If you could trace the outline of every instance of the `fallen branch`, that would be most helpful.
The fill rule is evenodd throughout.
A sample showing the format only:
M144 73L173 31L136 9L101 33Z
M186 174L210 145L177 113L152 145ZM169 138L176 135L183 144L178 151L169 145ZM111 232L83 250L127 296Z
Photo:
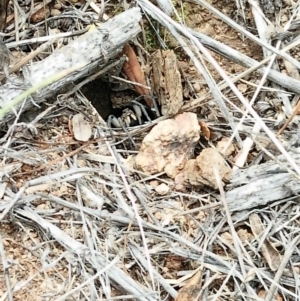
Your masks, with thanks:
M139 22L141 18L141 14L139 8L132 8L102 24L93 28L64 47L56 51L45 59L25 68L23 71L25 81L22 77L12 78L13 83L9 82L0 87L0 106L4 107L25 90L30 87L38 85L62 71L71 69L79 65L83 65L84 67L42 89L37 93L31 96L36 104L43 102L45 98L52 97L57 94L65 87L77 80L86 76L102 68L107 65L109 60L115 58L122 50L125 44L140 32ZM15 115L10 111L0 121L0 126L2 126ZM24 108L26 110L33 106L33 101L26 101ZM18 104L15 109L19 108Z
M251 166L246 169L239 170L232 175L231 184L227 187L237 187L226 193L226 200L230 211L234 211L249 210L255 207L262 206L275 201L290 197L300 192L300 184L299 180L290 169L290 166L282 155L278 157L278 162L270 161L260 165ZM290 154L298 166L300 163L300 155L291 153Z

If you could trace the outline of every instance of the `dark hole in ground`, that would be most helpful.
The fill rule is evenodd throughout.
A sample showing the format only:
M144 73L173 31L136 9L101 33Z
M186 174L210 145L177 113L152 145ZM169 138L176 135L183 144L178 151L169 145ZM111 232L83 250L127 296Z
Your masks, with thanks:
M113 115L117 118L121 117L126 108L133 110L132 106L129 102L139 98L130 90L121 91L121 95L125 96L123 98L129 99L127 104L114 105L112 99L117 93L119 98L120 92L116 92L111 89L110 84L100 79L96 79L96 80L89 82L80 89L85 96L92 104L102 118L107 121L107 120L110 115ZM143 105L147 113L151 120L155 120L155 115L153 111L148 107L143 99L139 99L138 102ZM138 125L138 121L133 119L129 126ZM142 123L147 122L147 117L142 114Z
M112 115L113 106L111 100L111 90L108 83L104 82L99 79L90 82L85 85L81 88L81 91L84 95L92 104L102 118L106 120L111 113Z

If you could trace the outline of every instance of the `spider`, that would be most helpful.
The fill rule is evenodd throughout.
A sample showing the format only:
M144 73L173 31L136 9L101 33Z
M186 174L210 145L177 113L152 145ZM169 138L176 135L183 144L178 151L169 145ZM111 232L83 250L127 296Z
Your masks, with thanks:
M142 125L144 120L146 123L147 121L151 123L151 119L147 111L149 111L149 108L133 99L123 110L119 118L114 115L110 115L108 118L107 122L109 127L121 128L125 129L124 128L133 126L138 125ZM153 113L152 110L151 113Z

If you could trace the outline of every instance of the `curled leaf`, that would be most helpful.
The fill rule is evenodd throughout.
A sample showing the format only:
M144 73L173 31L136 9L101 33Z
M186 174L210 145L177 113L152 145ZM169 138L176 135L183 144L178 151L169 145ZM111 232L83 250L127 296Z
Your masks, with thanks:
M142 69L135 53L131 46L129 44L125 44L123 52L127 56L128 60L127 62L126 60L123 66L123 69L126 75L130 81L138 83L139 85L134 85L136 92L140 95L144 95L144 98L146 102L149 107L152 107L152 102L150 97L148 97L150 91L146 88L141 86L140 85L146 86L146 83L144 73Z
M199 121L199 124L201 128L201 130L206 140L210 140L211 134L209 129L206 123L202 121Z

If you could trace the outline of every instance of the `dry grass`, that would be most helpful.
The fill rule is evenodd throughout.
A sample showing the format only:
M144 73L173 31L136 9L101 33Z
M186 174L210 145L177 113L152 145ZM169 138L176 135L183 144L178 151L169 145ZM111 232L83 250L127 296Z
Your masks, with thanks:
M221 152L234 171L242 170L240 174L233 174L231 183L224 187L216 170L215 175L219 190L215 191L207 187L186 187L186 191L176 191L174 181L164 174L146 175L132 167L131 156L138 152L133 149L128 136L138 145L153 125L167 117L161 117L149 124L127 129L127 133L117 130L111 131L90 103L77 91L66 100L59 98L20 115L9 124L0 141L0 180L0 266L4 273L0 277L0 300L175 300L180 301L193 300L299 300L299 178L300 174L297 142L299 135L298 101L300 90L297 40L289 46L279 40L272 47L264 32L275 26L292 35L299 6L285 3L280 11L274 12L268 24L256 9L256 1L249 4L221 2L209 4L201 0L193 2L174 2L177 13L170 17L146 0L137 0L145 18L160 25L152 28L163 48L165 42L173 45L179 59L186 95L182 111L194 111L213 133L210 141L200 138L199 148L214 147L223 136L227 142ZM87 2L74 7L62 6L61 11L69 16L67 20L79 32L92 20L95 7L102 13L103 3L97 2L90 7ZM20 24L31 15L15 2L15 23L10 22L7 31L11 48L23 45L22 40L11 42L17 37L26 37L31 34L29 30L23 30ZM74 137L71 120L78 113L82 114L92 130L90 139L86 142L78 142ZM161 182L172 188L167 195L159 195L155 189ZM119 4L105 3L105 12L113 17ZM23 60L23 65L39 57L44 49L39 48L32 55ZM268 184L276 186L277 180L281 185L280 195L268 190ZM140 50L142 63L147 66L148 52ZM245 204L248 198L253 202L241 211L238 203ZM46 40L28 36L29 40L36 43ZM233 146L235 150L233 154L227 156L226 149ZM260 38L252 34L257 25ZM244 198L234 192L240 187ZM42 21L35 26L36 31L44 25ZM232 47L235 51L219 44L220 42ZM256 181L261 175L262 179L259 187Z

